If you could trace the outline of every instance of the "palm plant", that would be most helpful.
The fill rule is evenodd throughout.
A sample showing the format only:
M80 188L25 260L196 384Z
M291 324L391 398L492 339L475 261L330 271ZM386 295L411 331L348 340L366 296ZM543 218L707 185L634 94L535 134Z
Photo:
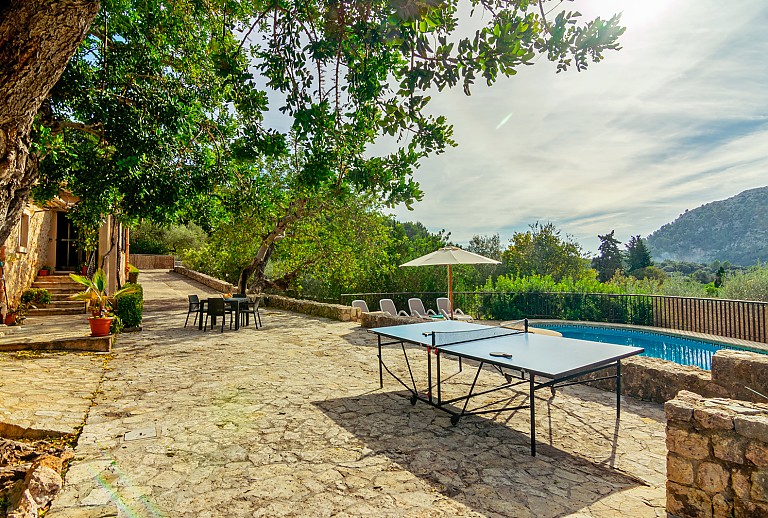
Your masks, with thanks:
M126 293L132 293L138 289L134 286L128 286L116 291L113 295L108 295L107 290L108 283L106 274L100 267L94 274L92 278L75 274L70 274L70 278L74 281L85 286L86 290L73 295L70 298L78 300L83 300L87 302L87 306L91 311L92 317L97 318L107 317L112 308L112 303L116 296Z

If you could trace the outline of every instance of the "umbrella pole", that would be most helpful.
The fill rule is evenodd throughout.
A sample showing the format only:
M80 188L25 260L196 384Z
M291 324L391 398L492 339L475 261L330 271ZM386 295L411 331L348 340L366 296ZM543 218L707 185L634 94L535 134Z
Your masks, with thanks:
M454 306L453 297L453 290L452 286L453 280L452 269L452 265L448 263L448 290L450 306L450 316L453 320L453 310Z

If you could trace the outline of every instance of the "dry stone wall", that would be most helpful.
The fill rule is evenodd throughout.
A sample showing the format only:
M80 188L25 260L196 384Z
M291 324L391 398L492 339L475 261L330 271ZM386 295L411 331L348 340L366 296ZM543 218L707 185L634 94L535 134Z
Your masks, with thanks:
M688 391L682 391L677 397L665 404L667 423L667 510L671 515L683 518L768 517L768 404L754 403L724 399L708 399Z
M306 300L302 300L276 295L269 295L264 297L264 304L270 307L316 316L328 318L341 321L360 321L361 309L349 306L336 304L329 304Z
M233 293L237 292L237 287L229 283L201 273L182 266L176 266L172 268L175 272L190 278L222 293Z

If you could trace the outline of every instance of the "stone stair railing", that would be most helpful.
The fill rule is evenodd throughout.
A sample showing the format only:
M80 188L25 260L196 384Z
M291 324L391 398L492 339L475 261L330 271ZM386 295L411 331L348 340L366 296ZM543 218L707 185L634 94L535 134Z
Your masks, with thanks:
M37 276L32 285L33 288L45 288L50 292L52 300L50 304L38 308L29 312L29 316L57 315L66 314L80 314L85 313L85 302L68 298L74 294L82 291L83 287L70 279L68 273L56 273L56 274L44 276Z

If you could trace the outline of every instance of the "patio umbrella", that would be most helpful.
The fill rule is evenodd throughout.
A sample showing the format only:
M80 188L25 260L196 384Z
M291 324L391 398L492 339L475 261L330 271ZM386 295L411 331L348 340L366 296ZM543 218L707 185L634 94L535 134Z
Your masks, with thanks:
M453 280L452 269L452 265L457 264L498 264L501 262L462 249L454 246L448 246L400 265L401 267L412 266L441 265L447 265L448 269L448 291L451 308L453 314L453 290L452 286Z

